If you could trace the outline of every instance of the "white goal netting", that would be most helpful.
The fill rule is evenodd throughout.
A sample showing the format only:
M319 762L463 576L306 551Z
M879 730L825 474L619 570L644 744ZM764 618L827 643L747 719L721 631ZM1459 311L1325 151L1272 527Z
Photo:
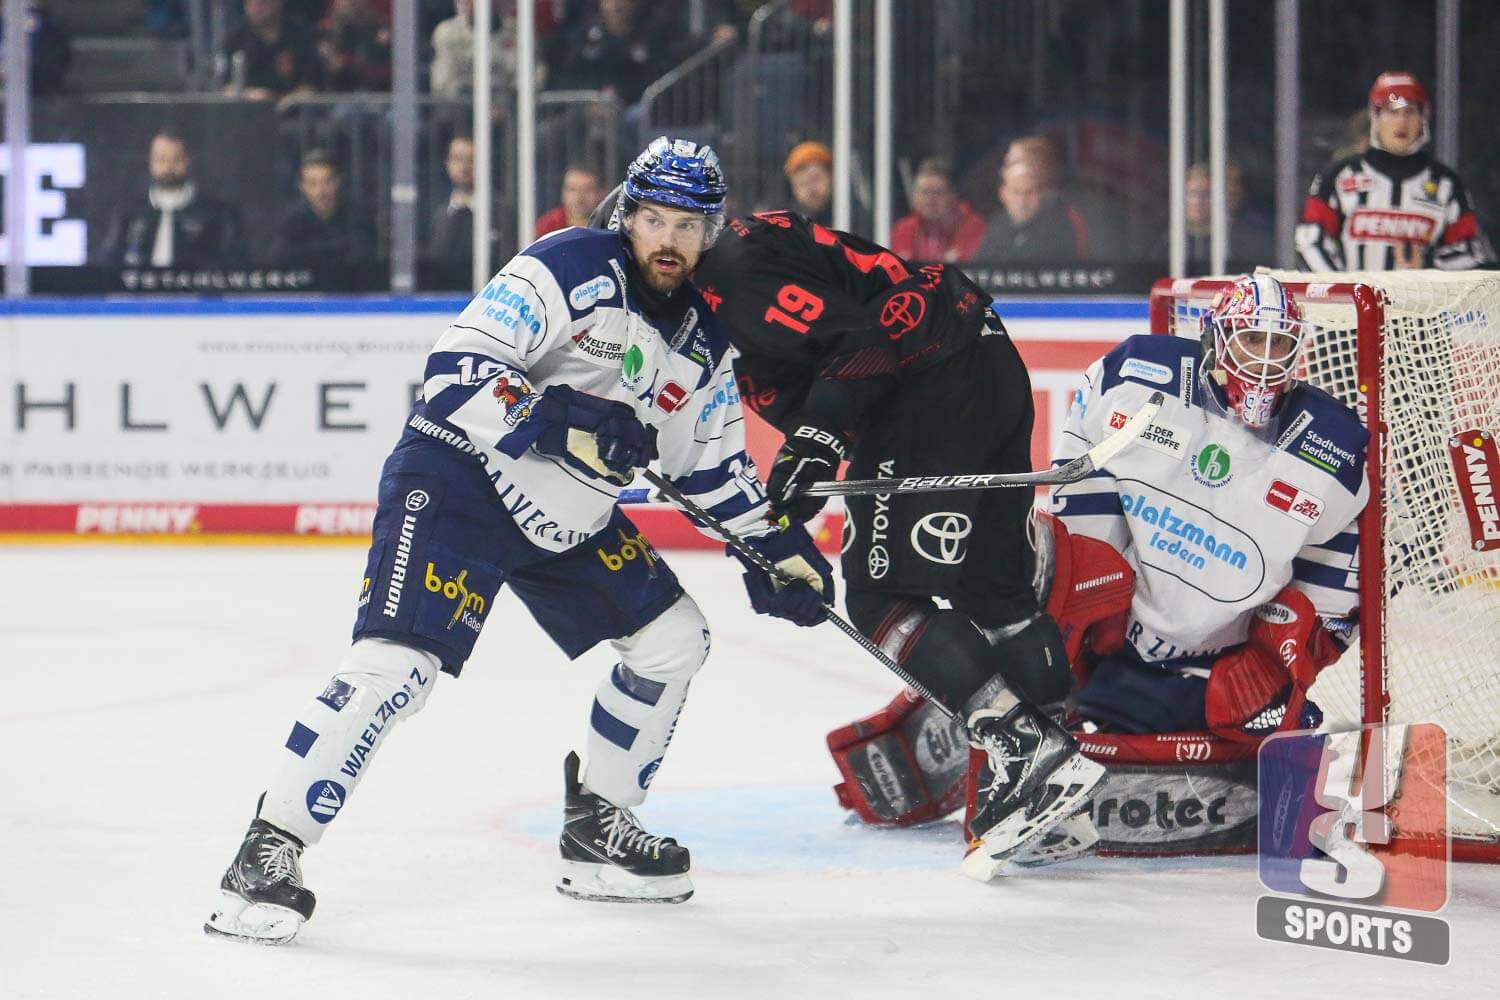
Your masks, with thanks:
M1449 828L1456 837L1500 842L1500 547L1477 550L1468 510L1483 518L1494 515L1495 494L1483 474L1500 477L1500 467L1467 472L1467 492L1449 450L1463 432L1500 435L1500 272L1390 272L1329 275L1271 271L1292 288L1308 319L1323 328L1305 352L1303 377L1354 407L1369 425L1375 402L1387 433L1372 436L1382 495L1362 524L1362 539L1381 538L1380 559L1366 554L1360 569L1379 576L1378 609L1361 608L1361 629L1376 631L1375 662L1366 666L1359 643L1324 673L1310 693L1331 721L1351 724L1380 720L1380 679L1384 679L1389 721L1440 723L1449 739ZM1196 337L1197 321L1219 284L1211 279L1159 284L1157 298L1165 296L1167 331ZM1379 385L1362 385L1360 352L1369 352L1363 372ZM1368 285L1375 295L1354 293L1355 284Z

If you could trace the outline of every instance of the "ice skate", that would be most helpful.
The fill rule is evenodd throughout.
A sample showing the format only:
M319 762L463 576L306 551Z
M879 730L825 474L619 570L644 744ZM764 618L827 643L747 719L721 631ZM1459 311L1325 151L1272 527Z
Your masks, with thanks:
M293 939L304 922L312 916L316 902L314 894L303 886L299 859L304 845L296 838L258 818L251 823L239 851L221 880L219 902L203 927L206 933L262 944L283 944Z
M1014 875L1032 869L1063 863L1093 854L1100 839L1097 829L1086 811L1080 811L1063 820L1000 863L994 875Z
M986 882L1001 872L1020 852L1076 811L1104 775L1104 767L1082 755L1075 740L1051 719L1022 703L1005 710L983 709L969 717L971 742L989 755L970 828L970 844L961 868L965 874Z
M642 829L631 812L581 788L578 776L580 762L577 753L570 753L565 760L565 821L560 843L563 874L557 886L559 893L578 899L620 902L678 903L687 900L694 892L689 876L690 853L670 838L650 835Z

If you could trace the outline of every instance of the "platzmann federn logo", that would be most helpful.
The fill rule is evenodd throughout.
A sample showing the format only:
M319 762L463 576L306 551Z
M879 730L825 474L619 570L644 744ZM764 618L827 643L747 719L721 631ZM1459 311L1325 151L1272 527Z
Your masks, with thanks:
M1257 900L1257 932L1263 939L1433 964L1447 964L1450 954L1449 926L1444 920L1419 914L1440 911L1447 902L1450 852L1447 823L1446 737L1439 725L1392 725L1335 733L1293 733L1268 737L1259 750L1259 872L1262 885L1275 894Z

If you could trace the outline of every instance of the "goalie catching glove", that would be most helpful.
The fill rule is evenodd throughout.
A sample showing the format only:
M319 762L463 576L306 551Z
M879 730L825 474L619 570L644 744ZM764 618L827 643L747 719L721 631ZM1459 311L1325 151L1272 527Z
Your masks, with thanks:
M758 536L745 537L741 540L774 565L786 582L775 579L731 546L725 550L746 566L743 578L753 609L758 613L788 620L800 626L813 626L823 621L835 597L831 567L804 528L797 524Z
M594 478L603 478L620 485L626 485L634 478L635 470L645 467L657 456L656 429L642 425L629 405L580 392L567 385L557 384L548 387L530 406L530 413L516 429L501 439L497 446L499 452L518 459L533 444L539 453L561 459L570 466Z
M1212 733L1229 739L1257 740L1277 731L1316 727L1321 721L1321 713L1305 696L1321 670L1340 656L1339 644L1323 626L1309 598L1289 586L1255 611L1245 645L1215 660L1205 690L1205 718Z

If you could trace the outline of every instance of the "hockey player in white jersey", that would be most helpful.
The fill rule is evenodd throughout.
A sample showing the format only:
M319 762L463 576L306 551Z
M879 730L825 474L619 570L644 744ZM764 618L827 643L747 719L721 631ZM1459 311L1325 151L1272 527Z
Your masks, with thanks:
M794 582L783 586L748 564L745 579L754 609L808 626L821 621L833 592L829 567L801 526L774 528L754 464L747 455L728 342L688 275L722 227L726 187L713 150L666 137L655 140L628 169L620 232L572 228L547 236L511 260L447 328L428 357L423 393L385 467L352 648L323 692L300 708L240 850L224 876L206 931L262 942L288 941L313 912L314 896L302 883L300 856L336 818L394 727L422 708L442 672L458 676L504 582L570 659L607 640L620 657L592 702L584 772L575 753L566 757L561 893L585 899L679 902L691 895L688 849L642 829L628 808L642 802L668 746L691 680L709 652L706 620L665 562L616 505L618 493L649 462L698 504L743 536Z
M1352 411L1322 390L1292 378L1309 328L1283 285L1266 274L1237 279L1203 316L1201 342L1172 337L1132 336L1091 367L1066 423L1057 463L1084 453L1158 389L1173 392L1142 438L1091 478L1053 490L1051 511L1069 534L1103 540L1122 555L1135 575L1135 585L1119 649L1099 659L1078 698L1081 713L1108 731L1159 732L1209 729L1221 735L1257 737L1315 716L1295 717L1305 691L1341 640L1346 642L1357 597L1357 518L1369 494L1364 464L1368 434Z
M1204 731L1247 741L1318 719L1304 697L1319 669L1335 658L1356 604L1357 517L1368 496L1364 465L1367 433L1351 411L1325 392L1292 379L1309 328L1279 282L1265 275L1236 280L1204 317L1200 340L1152 336L1130 337L1089 368L1072 407L1054 465L1073 460L1120 428L1158 391L1168 394L1163 407L1138 440L1087 479L1053 490L1050 513L1038 515L1039 549L1059 554L1042 562L1072 570L1053 574L1044 596L1069 653L1088 676L1075 701L1090 729L1121 733ZM1028 849L982 875L1065 859L1087 851L1099 838L1086 812L1064 821ZM930 783L941 779L925 753L903 762ZM986 779L982 770L971 773L970 800Z

